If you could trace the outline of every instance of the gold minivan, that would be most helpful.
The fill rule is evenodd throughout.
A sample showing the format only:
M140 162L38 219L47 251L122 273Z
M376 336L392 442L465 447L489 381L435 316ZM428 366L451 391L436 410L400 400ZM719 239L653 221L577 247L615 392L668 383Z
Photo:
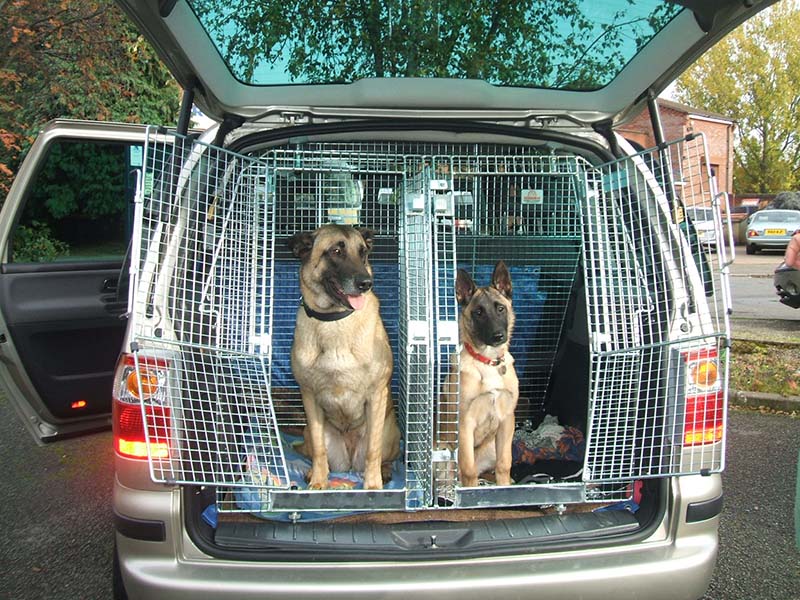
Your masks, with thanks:
M159 53L185 91L178 127L55 120L43 129L17 176L0 214L0 373L8 395L34 436L46 442L114 426L114 591L117 598L326 598L603 598L696 599L704 595L716 561L725 454L731 243L721 217L728 200L714 188L702 134L662 140L655 96L710 46L770 2L690 2L638 1L284 3L205 0L117 0ZM289 359L299 295L298 264L285 244L292 235L330 222L367 227L375 234L370 262L394 359L392 394L402 434L401 453L383 490L364 490L358 473L332 473L328 490L307 489L307 461L297 450L305 418ZM482 286L501 258L511 272L516 323L510 345L521 386L513 445L512 485L497 485L488 473L476 487L462 486L456 476L458 448L440 440L441 431L459 427L445 380L458 366L459 335L454 273L466 268ZM659 146L641 151L615 131L648 104ZM686 213L697 206L710 209L718 253L709 255ZM202 132L189 129L193 104L215 122Z

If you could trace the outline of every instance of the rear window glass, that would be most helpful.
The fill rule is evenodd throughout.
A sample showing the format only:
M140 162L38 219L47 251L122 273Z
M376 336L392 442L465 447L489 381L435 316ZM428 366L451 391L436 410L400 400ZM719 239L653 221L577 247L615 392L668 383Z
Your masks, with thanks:
M410 77L480 79L496 85L578 90L593 90L607 85L644 46L683 9L677 4L654 0L633 3L628 0L529 0L524 2L456 1L414 3L403 0L356 2L352 0L296 3L270 1L234 3L224 0L189 0L190 6L234 76L244 83L256 85L319 83L347 83L369 77Z
M766 212L759 212L753 216L753 222L759 222L785 223L792 222L800 222L800 212L794 211L770 211Z

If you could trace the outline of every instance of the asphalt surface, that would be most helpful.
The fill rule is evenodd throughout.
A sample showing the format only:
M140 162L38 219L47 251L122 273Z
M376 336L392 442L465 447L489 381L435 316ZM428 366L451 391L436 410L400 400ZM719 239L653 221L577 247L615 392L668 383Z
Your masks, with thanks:
M773 284L773 272L782 259L782 252L769 252L748 256L741 249L735 262L730 268L730 278L733 301L733 310L731 316L731 334L734 339L776 342L780 344L800 345L800 309L794 309L780 303ZM771 394L752 393L746 390L732 390L729 399L730 403L746 406L764 406L774 410L800 413L800 397L788 397Z
M111 579L113 536L111 497L113 470L113 454L111 432L103 433L43 446L36 445L4 398L0 395L0 453L4 477L0 515L3 533L0 547L0 599L7 600L89 600L111 598Z
M798 454L800 450L800 418L792 418L782 415L734 410L729 415L727 463L723 477L724 505L720 529L720 550L717 566L705 600L800 600L800 552L795 548L793 512Z

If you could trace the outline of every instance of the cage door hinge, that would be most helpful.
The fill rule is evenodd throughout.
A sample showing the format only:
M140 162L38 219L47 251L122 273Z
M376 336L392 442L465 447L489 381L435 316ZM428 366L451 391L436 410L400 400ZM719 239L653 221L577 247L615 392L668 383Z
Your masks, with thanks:
M263 333L261 334L255 334L250 336L250 346L251 352L263 355L268 353L272 345L270 333Z

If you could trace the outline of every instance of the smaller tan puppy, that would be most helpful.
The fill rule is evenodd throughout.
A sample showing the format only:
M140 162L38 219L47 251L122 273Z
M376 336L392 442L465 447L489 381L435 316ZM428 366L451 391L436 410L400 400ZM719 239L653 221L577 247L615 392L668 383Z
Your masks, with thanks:
M510 274L504 262L500 261L495 266L489 286L478 288L469 274L461 268L457 273L456 296L461 308L459 323L460 338L463 348L460 353L460 368L458 444L458 464L461 486L477 486L479 474L494 470L497 485L511 485L510 471L512 456L512 444L515 427L515 408L518 402L519 386L513 359L508 350L515 317L512 306L512 286Z
M364 472L364 489L381 489L391 475L391 463L400 454L400 435L390 391L393 362L388 337L379 314L379 300L372 290L372 270L367 258L373 246L372 232L347 226L328 224L312 232L299 233L291 238L289 245L295 256L301 260L300 283L302 304L298 311L291 354L292 371L299 385L307 422L300 451L313 461L308 477L310 490L328 488L329 470Z

